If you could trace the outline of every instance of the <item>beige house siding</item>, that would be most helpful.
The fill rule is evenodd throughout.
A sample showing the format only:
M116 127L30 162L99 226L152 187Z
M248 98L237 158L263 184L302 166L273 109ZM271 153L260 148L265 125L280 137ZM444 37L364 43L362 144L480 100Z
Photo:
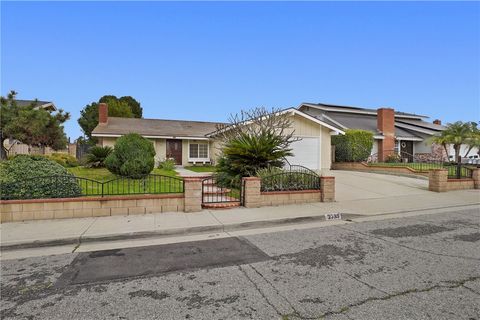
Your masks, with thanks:
M219 158L220 158L221 153L222 143L220 140L211 140L210 145L210 156L214 164L216 164L217 163Z
M319 137L321 134L321 126L318 124L305 118L298 115L295 115L292 122L292 126L296 136L302 136Z
M101 137L103 138L99 138L99 145L102 146L109 146L114 147L115 143L117 139L116 137Z
M330 129L329 129L325 127L321 127L321 140L320 138L321 148L320 146L321 154L320 158L321 163L320 167L322 171L331 169L331 136Z

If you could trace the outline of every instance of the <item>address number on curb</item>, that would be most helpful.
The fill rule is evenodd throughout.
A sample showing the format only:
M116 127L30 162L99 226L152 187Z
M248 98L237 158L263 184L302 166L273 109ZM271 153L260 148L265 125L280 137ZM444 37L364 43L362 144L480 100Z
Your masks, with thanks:
M342 220L341 213L332 213L330 214L325 214L325 220L341 220L341 218Z

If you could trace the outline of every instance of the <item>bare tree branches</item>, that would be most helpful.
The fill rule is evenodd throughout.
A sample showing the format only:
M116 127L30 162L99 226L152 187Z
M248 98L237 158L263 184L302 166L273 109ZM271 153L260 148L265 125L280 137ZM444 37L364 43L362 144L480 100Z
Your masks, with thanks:
M273 134L282 138L280 148L287 148L293 142L300 140L300 138L294 136L294 131L291 113L287 111L273 108L269 110L263 107L259 107L249 110L243 110L237 114L230 114L228 124L219 124L215 133L216 137L224 142L231 140L231 139L242 135L257 136L267 133Z

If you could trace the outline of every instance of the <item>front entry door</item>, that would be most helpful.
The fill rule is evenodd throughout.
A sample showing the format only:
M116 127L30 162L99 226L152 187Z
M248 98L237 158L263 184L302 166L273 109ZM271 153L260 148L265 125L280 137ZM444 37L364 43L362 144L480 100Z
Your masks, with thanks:
M405 159L409 159L406 161L410 162L413 162L413 141L400 141L400 147L402 162L404 158Z
M182 140L171 139L167 139L166 142L166 154L167 158L171 158L175 159L175 163L178 165L182 165Z

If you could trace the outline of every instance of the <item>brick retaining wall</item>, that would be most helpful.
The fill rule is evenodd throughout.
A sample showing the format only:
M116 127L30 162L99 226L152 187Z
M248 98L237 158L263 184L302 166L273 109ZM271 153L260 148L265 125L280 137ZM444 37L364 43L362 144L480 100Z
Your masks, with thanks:
M306 190L284 191L279 191L261 192L261 179L257 177L249 177L243 178L245 187L244 194L244 206L248 208L253 208L257 207L307 203L314 202L332 202L335 198L335 181L334 177L320 177L320 182L321 190Z
M122 215L131 215L157 212L180 211L184 211L184 196L182 192L178 194L146 195L99 197L66 198L44 199L14 200L4 200L0 201L0 222L10 222L30 220L73 218L94 217Z
M434 169L429 172L429 190L436 192L444 192L457 190L476 189L480 189L480 169L473 169L472 178L456 179L448 179L448 170L444 169Z
M261 192L260 202L260 206L273 206L293 204L297 204L313 202L321 202L321 190L302 190L300 191L281 191L265 192Z
M366 172L387 173L397 173L402 174L415 175L428 176L428 172L420 172L408 167L400 166L370 166L364 163L356 162L339 162L335 163L332 163L332 170L343 170L362 171Z

